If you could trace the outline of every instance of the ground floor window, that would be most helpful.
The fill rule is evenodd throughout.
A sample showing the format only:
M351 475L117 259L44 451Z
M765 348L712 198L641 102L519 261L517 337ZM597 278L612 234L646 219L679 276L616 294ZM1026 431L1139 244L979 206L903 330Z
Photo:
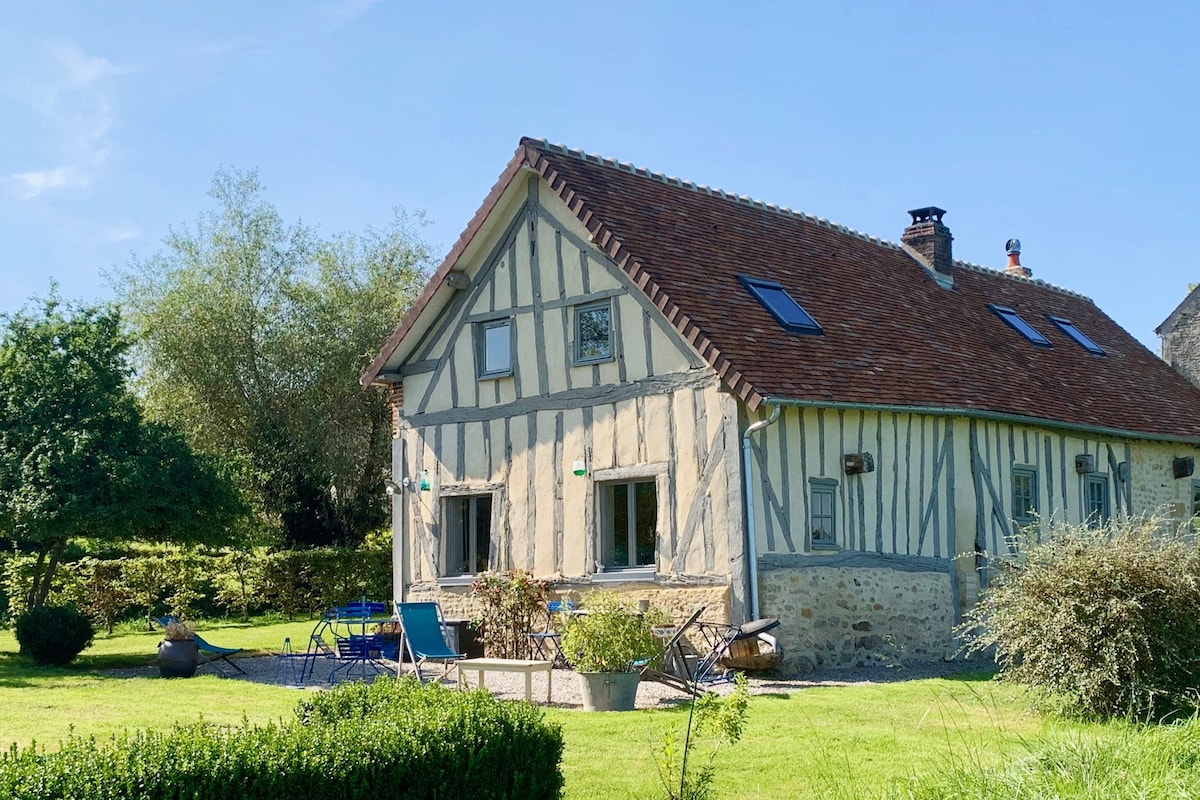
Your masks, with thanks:
M1086 524L1090 527L1100 527L1106 524L1110 518L1109 501L1109 488L1107 479L1101 475L1087 475L1085 479L1084 494L1084 512Z
M607 569L615 569L654 566L657 531L657 514L658 504L656 484L654 480L601 484L599 489L601 518L601 564Z
M489 570L489 557L491 544L492 494L482 494L449 497L444 502L444 529L445 552L444 575L459 575L483 572Z

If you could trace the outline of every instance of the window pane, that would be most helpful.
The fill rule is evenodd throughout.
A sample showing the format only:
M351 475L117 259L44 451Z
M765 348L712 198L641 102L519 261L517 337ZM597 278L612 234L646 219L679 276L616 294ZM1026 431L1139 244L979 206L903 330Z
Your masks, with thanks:
M576 310L577 360L602 360L612 356L610 307L606 305Z
M483 364L483 370L484 374L507 372L511 370L511 342L509 321L498 324L490 324L483 329L483 347L484 351Z
M629 567L628 538L629 527L628 508L628 486L624 484L610 484L604 486L602 492L604 505L603 509L604 527L602 534L602 563L606 568Z
M444 571L446 575L462 574L469 571L469 524L470 518L467 512L468 498L451 498L446 501L444 531L446 546L446 560Z
M473 499L475 523L475 562L473 571L477 573L487 571L489 567L490 544L491 544L490 530L492 507L492 495L481 495Z
M1050 319L1065 333L1086 350L1094 354L1101 355L1105 355L1105 351L1100 347L1089 337L1085 334L1071 321L1063 318L1050 316Z
M834 487L828 486L818 486L812 488L810 499L812 525L811 534L813 541L831 542L836 541L834 508Z
M1000 318L1034 344L1049 347L1050 343L1041 333L1036 330L1013 310L1003 306L990 305L990 307Z
M740 280L749 291L776 319L789 332L819 335L823 332L820 326L779 283L742 276Z
M654 481L636 483L635 488L636 528L636 553L638 566L651 566L655 564L655 549L657 525L657 507L656 486Z

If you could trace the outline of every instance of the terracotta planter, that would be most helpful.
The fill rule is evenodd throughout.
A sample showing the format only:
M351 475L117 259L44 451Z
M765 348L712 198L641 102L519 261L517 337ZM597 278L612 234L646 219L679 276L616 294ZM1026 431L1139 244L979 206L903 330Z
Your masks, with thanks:
M589 673L579 672L582 687L583 705L585 711L634 711L638 685L641 677L639 672L605 672Z
M178 677L191 677L195 674L198 663L198 648L195 641L191 639L184 640L164 640L159 644L158 653L158 664L161 676L165 678Z

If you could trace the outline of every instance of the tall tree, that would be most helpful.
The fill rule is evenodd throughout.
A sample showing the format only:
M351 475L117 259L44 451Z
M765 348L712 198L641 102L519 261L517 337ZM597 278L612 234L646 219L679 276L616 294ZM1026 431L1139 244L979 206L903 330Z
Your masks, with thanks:
M149 541L221 542L243 508L231 484L222 478L212 460L196 456L178 432L161 423L147 423L128 384L130 369L126 358L130 345L115 308L65 306L53 292L38 312L22 311L0 320L0 530L37 552L37 563L26 606L35 607L45 603L58 565L70 538L81 535L103 540L141 539Z
M131 262L117 286L139 338L139 367L149 408L158 417L180 425L193 445L238 465L239 484L266 523L289 545L353 544L386 521L382 482L390 459L390 434L386 399L380 389L362 390L357 377L419 291L427 276L429 250L415 234L411 221L400 213L387 229L322 238L314 228L283 222L254 173L225 170L217 172L209 194L218 207L193 225L171 232L158 254Z

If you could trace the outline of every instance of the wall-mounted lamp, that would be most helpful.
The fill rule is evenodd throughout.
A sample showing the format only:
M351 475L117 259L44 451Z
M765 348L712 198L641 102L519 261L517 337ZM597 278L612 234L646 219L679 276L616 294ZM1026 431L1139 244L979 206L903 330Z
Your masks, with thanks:
M587 473L585 461L581 460L574 460L572 469L574 476L583 476Z
M385 479L385 490L388 496L392 496L401 490L401 486L389 479Z

